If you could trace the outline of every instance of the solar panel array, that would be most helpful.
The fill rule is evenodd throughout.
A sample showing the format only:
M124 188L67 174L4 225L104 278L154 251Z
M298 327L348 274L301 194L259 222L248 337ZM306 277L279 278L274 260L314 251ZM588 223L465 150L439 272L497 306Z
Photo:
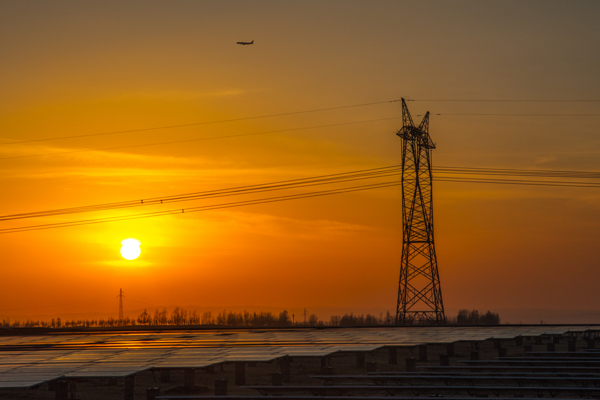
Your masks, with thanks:
M384 346L412 346L422 344L449 343L458 341L483 340L493 338L508 339L520 336L536 336L546 334L563 334L569 332L581 332L598 329L593 326L499 326L495 327L406 327L327 329L247 330L214 330L140 333L82 333L30 336L0 336L0 361L0 388L24 388L31 387L60 378L119 378L150 369L169 369L202 368L226 362L266 362L286 356L299 357L305 356L321 357L342 351L371 351Z

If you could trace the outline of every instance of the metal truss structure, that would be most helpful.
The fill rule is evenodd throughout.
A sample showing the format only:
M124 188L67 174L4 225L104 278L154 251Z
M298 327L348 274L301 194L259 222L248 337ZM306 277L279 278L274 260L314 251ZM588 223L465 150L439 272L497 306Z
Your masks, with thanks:
M396 325L431 324L445 324L445 318L435 249L432 195L431 153L435 146L429 134L429 112L426 113L418 127L414 124L404 99L402 99L402 111L403 127L396 133L402 140L402 196L403 240L396 319Z
M124 293L121 288L118 296L119 298L119 321L123 321L124 317L123 306L123 301Z

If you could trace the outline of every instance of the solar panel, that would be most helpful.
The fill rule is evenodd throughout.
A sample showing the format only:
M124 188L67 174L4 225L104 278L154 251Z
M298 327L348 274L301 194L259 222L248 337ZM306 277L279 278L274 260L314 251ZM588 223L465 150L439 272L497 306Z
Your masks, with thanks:
M0 388L6 389L9 388L28 388L42 384L50 380L52 380L55 378L47 379L43 379L29 380L18 381L20 380L4 381L0 381Z
M267 330L197 331L129 334L123 333L94 335L86 334L39 335L35 336L0 336L0 347L44 345L40 350L15 350L0 352L0 388L17 388L30 387L65 376L72 378L99 377L122 377L153 368L201 368L225 362L268 362L285 356L302 357L321 357L340 352L369 352L384 346L409 346L431 343L450 343L463 340L483 340L491 338L509 339L519 336L532 336L594 330L595 326L537 326L457 327L400 327L317 330L308 329L296 330ZM57 350L51 346L61 346Z

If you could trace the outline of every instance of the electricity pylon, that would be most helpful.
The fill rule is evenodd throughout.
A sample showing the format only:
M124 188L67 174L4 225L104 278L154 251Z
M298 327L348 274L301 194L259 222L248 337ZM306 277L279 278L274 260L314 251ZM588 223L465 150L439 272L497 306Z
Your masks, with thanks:
M121 288L120 290L119 299L119 321L123 321L124 317L123 312L123 301L124 293Z
M402 99L402 111L403 127L396 133L402 140L402 198L403 240L396 319L396 325L427 324L444 324L445 318L434 241L434 234L432 192L431 154L435 146L429 134L429 112L426 113L418 127L415 126L404 99Z

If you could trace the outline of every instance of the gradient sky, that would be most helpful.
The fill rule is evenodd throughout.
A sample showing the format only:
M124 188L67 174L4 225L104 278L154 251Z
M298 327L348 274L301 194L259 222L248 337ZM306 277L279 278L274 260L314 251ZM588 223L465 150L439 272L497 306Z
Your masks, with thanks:
M463 99L600 99L600 3L596 1L251 1L4 1L0 2L0 141L5 142L138 129L299 111L408 98L418 100ZM396 187L360 193L116 223L0 235L0 258L4 285L0 295L0 318L82 311L117 311L116 295L122 287L131 307L182 305L212 306L319 307L395 310L401 243L400 189ZM401 117L399 102L244 121L72 139L0 145L0 215L169 195L399 164L401 119L316 129L164 145L17 158L21 156L253 133L397 117ZM434 184L437 253L444 301L447 310L529 308L599 310L600 250L600 193L597 189L512 186L441 182ZM513 103L413 101L408 105L415 116L431 110L430 134L436 143L434 166L452 166L600 171L600 117L486 116L452 116L448 113L600 113L600 103ZM120 240L131 237L142 241L142 257L128 262L119 255ZM81 216L67 216L5 223L0 228L77 219ZM112 216L130 213L110 211L82 217ZM218 202L208 200L183 204L187 207ZM239 40L256 42L251 46L235 45Z

